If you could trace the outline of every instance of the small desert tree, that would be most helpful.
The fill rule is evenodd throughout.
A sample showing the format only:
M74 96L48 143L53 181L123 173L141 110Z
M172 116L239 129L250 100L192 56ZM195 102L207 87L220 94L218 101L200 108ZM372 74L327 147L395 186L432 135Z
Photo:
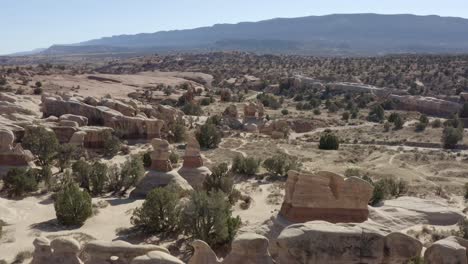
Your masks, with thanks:
M182 118L178 118L174 123L171 128L171 134L169 139L173 142L179 143L180 142L184 141L186 137L186 129L185 124Z
M53 160L56 156L59 149L59 142L54 132L46 129L45 127L39 126L33 126L26 128L25 133L22 144L24 148L30 150L33 154L37 156L39 165L42 166L49 165Z
M447 127L443 129L442 141L443 147L447 149L451 149L455 148L458 142L463 139L463 128L457 128L450 126Z
M231 242L240 226L241 222L239 217L234 218L232 215L231 206L223 192L215 192L208 195L208 192L193 192L190 199L182 211L181 226L185 234L195 239L206 241L211 247L225 244Z
M135 209L131 218L131 223L146 232L153 233L164 233L172 232L178 229L179 225L181 212L179 204L179 194L177 189L172 186L168 186L166 187L153 189L147 196L142 206Z
M288 171L291 170L299 170L302 165L298 160L298 158L294 156L291 156L283 152L279 152L275 155L267 159L263 162L263 166L269 173L274 175L277 176L286 176Z
M73 160L79 158L80 154L80 149L76 146L72 144L63 144L59 146L58 151L57 160L57 164L59 167L61 172L65 171L63 170L70 167L72 159Z
M253 157L243 157L245 156L239 154L234 157L232 163L232 169L235 173L249 175L249 176L254 175L258 172L261 161L260 160Z
M113 134L109 131L106 131L104 135L104 140L103 144L104 154L107 157L113 157L118 154L121 148L122 144L120 140L117 136Z
M9 170L3 180L4 184L4 189L6 189L8 193L11 197L19 197L24 195L24 193L36 191L38 186L37 177L37 171L32 169L29 170L17 168L14 168Z
M338 150L339 146L339 140L337 136L330 131L327 131L321 135L319 145L319 149L326 150Z
M381 122L384 120L385 116L385 111L381 105L377 105L373 107L369 113L368 118L369 121L374 122Z
M55 198L54 207L56 212L56 216L59 223L68 226L78 225L82 225L92 214L92 205L91 196L85 191L81 191L77 185L73 183L67 183L62 190L57 193Z
M120 177L120 181L119 185L123 187L122 192L125 193L130 187L135 186L139 179L140 180L144 175L145 171L143 161L139 157L135 156L131 156L123 165L121 169Z
M207 123L201 126L200 127L196 132L196 137L201 147L211 149L216 148L221 141L222 135L221 137L221 133L213 123L209 122L207 122Z
M238 198L238 191L234 189L234 180L230 171L226 163L222 163L212 168L212 173L206 177L203 183L203 187L209 194L220 191L227 195L231 203L235 203Z
M90 175L92 171L92 167L89 163L82 159L81 159L77 161L72 165L72 173L76 182L78 183L80 187L86 189L89 193L90 189Z
M91 171L89 177L91 188L91 193L95 196L102 194L104 192L106 184L108 180L108 168L106 164L99 162L95 162L92 166Z

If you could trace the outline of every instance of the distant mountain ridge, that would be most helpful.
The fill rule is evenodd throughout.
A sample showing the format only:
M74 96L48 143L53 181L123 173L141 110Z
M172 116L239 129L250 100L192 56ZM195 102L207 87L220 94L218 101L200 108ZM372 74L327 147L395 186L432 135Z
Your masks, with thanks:
M164 31L131 35L121 35L91 40L72 45L55 45L41 53L45 54L90 53L97 53L108 52L112 53L129 52L137 52L141 53L179 51L213 51L232 50L249 51L263 53L276 53L322 55L374 55L394 53L468 53L468 19L452 17L405 15L353 14L336 14L323 16L312 16L296 18L280 18L256 22L244 22L236 24L218 24L213 26L184 30Z

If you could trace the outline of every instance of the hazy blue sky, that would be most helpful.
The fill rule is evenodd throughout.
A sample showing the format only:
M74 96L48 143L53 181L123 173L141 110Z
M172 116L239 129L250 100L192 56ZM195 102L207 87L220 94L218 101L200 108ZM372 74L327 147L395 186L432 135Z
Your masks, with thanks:
M434 14L444 16L451 16L468 17L468 0L0 0L0 34L0 54L15 52L47 47L53 44L69 44L106 36L177 29L184 29L210 25L218 23L234 23L244 21L255 21L278 17L292 17L338 13L382 13L387 14L408 13L422 15Z

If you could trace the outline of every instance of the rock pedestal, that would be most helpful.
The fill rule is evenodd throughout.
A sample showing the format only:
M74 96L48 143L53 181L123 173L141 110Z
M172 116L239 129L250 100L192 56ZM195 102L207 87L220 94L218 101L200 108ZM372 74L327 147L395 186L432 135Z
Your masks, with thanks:
M424 256L425 264L468 264L468 240L463 239L458 237L451 236L433 243L425 252Z
M367 220L369 215L368 204L373 192L373 188L368 182L356 177L345 178L339 175L329 172L324 171L313 173L290 171L288 174L288 179L286 183L285 198L279 214L288 220L295 223L299 223L316 220L322 220L334 223L359 222L363 222Z
M19 143L14 146L15 136L13 132L9 130L5 129L0 129L0 175L3 175L7 173L9 169L13 168L24 167L29 167L32 165L31 162L34 158L31 152L23 149Z
M193 190L190 185L177 171L173 170L169 159L170 151L170 146L167 141L156 138L152 140L153 151L151 154L152 163L150 169L146 174L139 182L134 190L130 194L130 198L145 198L148 193L152 190L159 187L164 187L170 184L176 185L183 190Z
M198 142L195 137L189 137L186 147L184 158L183 166L178 172L194 189L201 188L206 177L212 173L208 168L203 166L203 160L200 153L200 146Z

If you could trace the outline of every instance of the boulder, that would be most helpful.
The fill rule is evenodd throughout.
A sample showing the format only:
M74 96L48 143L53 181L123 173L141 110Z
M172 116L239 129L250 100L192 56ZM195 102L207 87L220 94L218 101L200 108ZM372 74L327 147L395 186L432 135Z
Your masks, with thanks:
M288 137L290 130L289 123L285 120L276 120L274 121L269 121L259 128L260 133L266 134L271 136L271 137L275 139L286 138Z
M113 129L107 127L89 126L85 126L87 127L82 127L80 128L81 132L82 132L86 133L84 139L83 143L86 148L101 148L104 146L104 142L108 134L113 132Z
M374 264L390 263L394 264L399 263L407 263L412 259L420 256L422 248L422 244L415 239L403 234L391 234L387 235L365 224L334 224L322 221L316 221L300 224L295 224L288 227L281 232L276 242L278 249L278 263L299 264L320 264L324 263L337 264L359 263Z
M48 263L48 262L52 257L52 252L50 244L50 242L47 238L43 237L37 237L33 242L34 247L33 258L31 262L31 264L43 264Z
M167 253L159 251L152 251L143 256L136 257L131 263L132 264L183 264L185 263L175 257Z
M136 109L132 106L121 101L110 98L104 98L100 101L100 105L108 107L117 111L121 113L126 116L135 116L137 113L137 109Z
M79 242L74 239L70 238L57 238L52 241L50 245L53 253L52 256L47 264L83 264L78 255L81 249Z
M22 148L21 144L14 145L15 138L15 134L11 130L0 128L0 175L4 175L12 168L22 168L31 167L34 157L31 152Z
M210 175L211 171L207 167L203 166L203 160L200 153L200 146L197 140L194 136L188 137L185 153L183 159L184 159L183 166L178 172L193 188L201 188L206 177Z
M438 241L429 246L425 252L424 257L424 264L468 264L468 250L467 252L468 244L468 240L457 237L452 236Z
M227 257L223 260L222 264L235 264L239 263L250 264L273 264L274 262L268 251L269 242L267 238L263 236L255 234L250 233L246 233L239 236L233 241L231 251Z
M0 101L3 101L11 103L15 103L17 101L16 96L12 93L8 93L0 92Z
M313 173L289 171L285 191L285 197L279 214L289 221L296 223L318 220L322 220L334 223L355 222L363 222L367 220L369 214L368 207L368 203L372 196L373 188L368 182L356 177L345 178L337 174L331 172L321 171Z
M68 114L66 114L59 117L59 120L64 120L73 121L77 123L78 123L79 126L84 126L88 125L88 118L87 118L83 116Z
M227 264L235 264L239 263L252 264L271 264L275 263L269 253L268 250L269 241L266 237L250 233L239 235L232 243L232 248L230 253L222 260L218 259L213 250L204 241L196 240L191 244L194 248L194 254L187 264L216 264L220 263Z
M112 258L117 258L119 263L129 263L135 258L146 254L152 251L157 251L165 253L170 253L167 249L159 246L151 245L135 245L122 241L114 241L110 242L102 241L92 241L85 245L83 252L88 256L88 258L85 264L105 264L110 263ZM117 263L116 261L111 263Z
M85 140L87 133L84 131L76 131L72 136L69 141L69 145L70 144L74 145L78 147L83 147L84 145Z

